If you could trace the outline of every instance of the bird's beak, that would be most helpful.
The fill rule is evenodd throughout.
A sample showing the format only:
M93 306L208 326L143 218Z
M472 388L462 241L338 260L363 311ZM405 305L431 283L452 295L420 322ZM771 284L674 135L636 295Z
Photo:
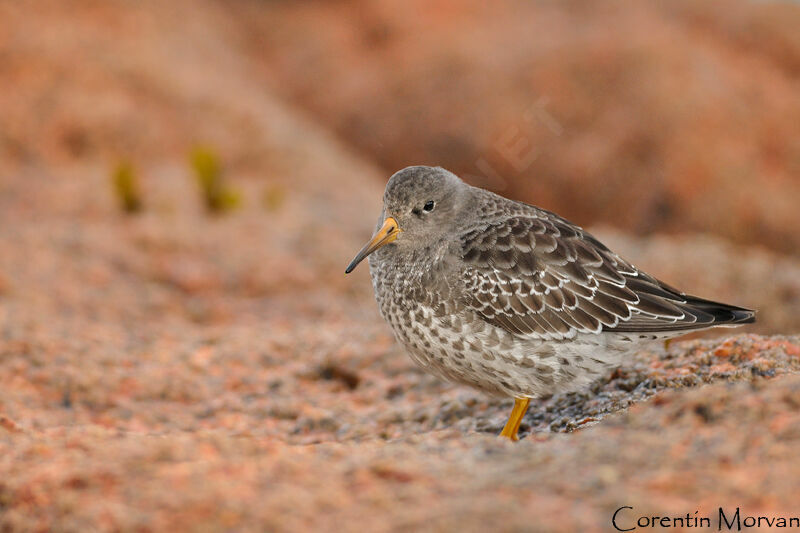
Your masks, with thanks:
M381 227L370 240L358 253L347 267L344 273L348 274L353 271L360 262L372 253L383 246L394 241L402 230L399 227L396 220L390 216L385 219Z

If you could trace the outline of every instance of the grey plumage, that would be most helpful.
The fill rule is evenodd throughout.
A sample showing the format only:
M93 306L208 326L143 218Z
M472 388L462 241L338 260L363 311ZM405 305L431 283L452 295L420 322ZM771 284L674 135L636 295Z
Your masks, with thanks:
M732 326L754 321L754 311L686 295L633 266L582 229L551 212L470 186L442 168L409 167L393 175L386 188L378 233L349 266L348 273L368 254L374 290L382 314L415 361L445 379L474 386L488 392L524 398L572 390L589 382L647 341L677 336L689 331L717 326Z

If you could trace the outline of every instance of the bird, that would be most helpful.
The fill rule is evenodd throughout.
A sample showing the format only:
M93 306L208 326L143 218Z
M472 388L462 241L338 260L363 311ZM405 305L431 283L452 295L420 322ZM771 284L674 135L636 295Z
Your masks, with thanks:
M452 172L440 167L410 166L393 174L385 187L383 206L374 234L344 270L349 274L366 258L380 313L413 361L425 370L449 382L470 386L489 394L514 399L514 406L500 436L517 441L520 424L532 399L583 389L647 344L712 327L754 323L756 311L688 295L632 265L585 230L550 211L469 185Z

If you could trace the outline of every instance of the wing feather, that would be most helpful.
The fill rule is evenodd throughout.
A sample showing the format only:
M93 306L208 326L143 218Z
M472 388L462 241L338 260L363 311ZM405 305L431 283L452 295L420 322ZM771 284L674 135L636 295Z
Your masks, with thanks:
M464 262L462 303L487 322L519 336L546 339L567 339L580 332L618 331L623 332L660 332L698 329L717 324L726 316L724 324L752 321L752 311L691 297L639 270L606 247L591 235L554 214L531 206L527 206L529 212L486 221L460 236L459 242Z

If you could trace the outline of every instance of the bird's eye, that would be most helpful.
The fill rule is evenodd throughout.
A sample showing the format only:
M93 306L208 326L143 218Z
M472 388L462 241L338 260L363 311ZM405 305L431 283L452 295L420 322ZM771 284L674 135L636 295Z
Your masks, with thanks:
M423 210L427 212L429 212L433 210L435 206L435 202L431 200L432 201L427 201L423 207Z

